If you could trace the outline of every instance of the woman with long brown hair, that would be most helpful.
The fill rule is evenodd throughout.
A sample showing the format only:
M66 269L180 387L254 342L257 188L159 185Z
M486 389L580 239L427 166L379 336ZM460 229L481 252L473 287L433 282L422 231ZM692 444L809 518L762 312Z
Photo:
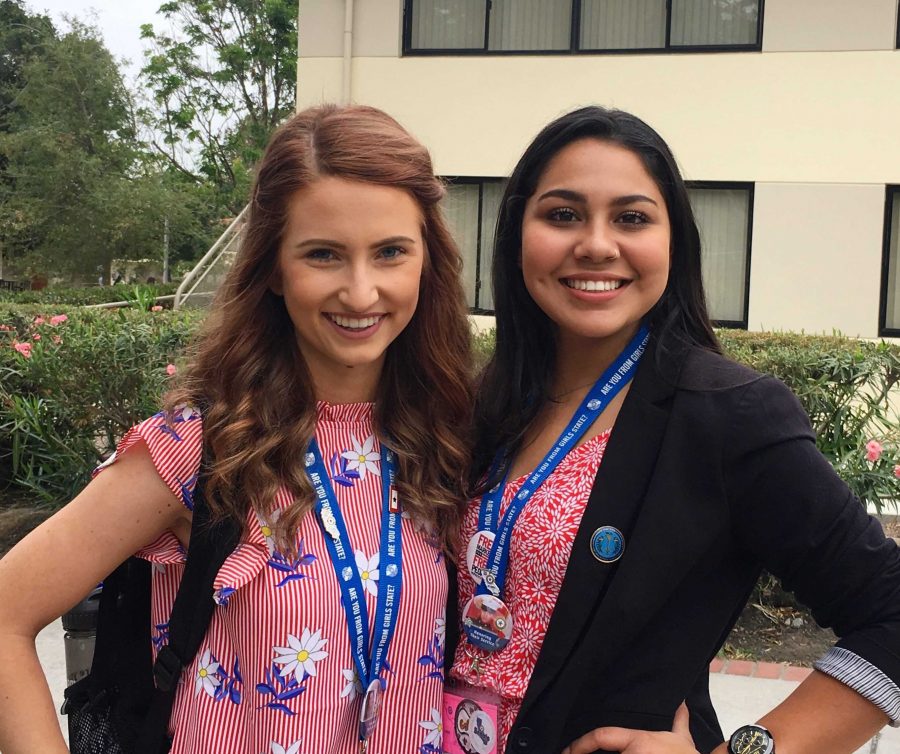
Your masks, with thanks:
M112 459L75 500L24 540L0 564L0 747L5 753L66 751L34 649L34 635L133 552L153 562L152 617L154 649L165 652L168 617L183 573L198 474L212 520L240 523L241 541L217 572L214 585L215 610L199 651L182 675L169 724L172 752L318 753L439 751L446 575L443 552L454 547L468 453L464 435L470 409L468 324L459 278L460 258L437 205L444 192L425 149L389 116L373 108L324 106L300 112L275 133L258 168L243 246L219 293L178 386L167 396L164 411L129 430Z

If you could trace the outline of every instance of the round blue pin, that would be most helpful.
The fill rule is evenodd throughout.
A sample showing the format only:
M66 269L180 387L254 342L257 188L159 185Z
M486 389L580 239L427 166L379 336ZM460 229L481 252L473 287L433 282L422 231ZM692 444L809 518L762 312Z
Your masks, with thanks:
M625 542L622 532L613 526L602 526L593 533L590 541L591 551L594 557L599 561L603 563L611 563L616 561L623 555Z

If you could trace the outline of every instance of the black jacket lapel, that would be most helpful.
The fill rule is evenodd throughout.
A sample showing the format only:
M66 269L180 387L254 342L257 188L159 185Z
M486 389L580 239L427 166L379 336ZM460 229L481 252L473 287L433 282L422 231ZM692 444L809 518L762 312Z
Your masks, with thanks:
M669 403L683 358L670 363L671 373L661 374L656 363L656 351L652 340L617 419L601 464L575 541L562 587L519 716L520 721L564 667L576 648L581 647L586 632L597 618L598 610L608 614L612 626L618 620L615 607L608 601L607 590L627 579L630 540L660 448L669 417ZM621 559L611 564L603 564L593 556L590 544L593 533L601 526L614 526L624 533L625 549Z

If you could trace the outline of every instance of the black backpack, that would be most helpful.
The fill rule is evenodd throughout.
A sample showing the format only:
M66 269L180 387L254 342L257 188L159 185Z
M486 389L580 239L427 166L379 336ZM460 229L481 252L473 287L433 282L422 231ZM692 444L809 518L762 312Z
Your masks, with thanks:
M240 540L241 528L235 521L228 520L211 524L204 493L205 475L200 474L194 494L194 507L187 559L168 625L168 643L159 650L155 664L151 660L151 563L136 557L129 558L104 580L100 601L95 649L90 674L66 689L63 711L69 718L69 746L72 754L163 754L169 751L168 723L182 670L192 662L207 631L215 606L212 587L218 570Z

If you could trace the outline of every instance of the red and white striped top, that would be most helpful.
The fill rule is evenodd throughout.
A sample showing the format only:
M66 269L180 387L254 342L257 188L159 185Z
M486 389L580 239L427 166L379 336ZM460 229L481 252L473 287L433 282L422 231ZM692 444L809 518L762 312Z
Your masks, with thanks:
M572 548L611 430L606 430L571 450L529 500L516 521L512 533L503 599L514 618L509 645L494 654L469 645L463 632L451 672L452 676L469 684L490 689L499 695L499 753L505 750L507 737L516 718L534 669L564 578ZM459 563L466 564L466 547L478 530L478 517L481 499L471 500L463 522ZM461 614L467 602L474 595L475 584L466 567L459 569L459 602ZM507 483L499 511L502 516L528 476L531 472ZM479 673L473 670L472 658L479 658Z
M251 530L225 562L216 577L214 598L219 605L197 657L183 674L170 723L172 754L356 754L361 688L355 672L340 592L321 531L312 513L300 525L298 558L291 560L275 550L268 524L251 513ZM369 754L439 754L441 745L440 706L443 681L444 623L447 582L443 558L432 540L405 516L402 522L403 551L402 594L398 622L382 676L386 686L380 720L368 747ZM316 434L344 518L366 592L370 621L374 620L379 582L379 554L381 518L380 449L374 430L371 404L332 405L319 403ZM119 445L117 456L143 440L158 472L176 496L190 508L201 456L202 421L198 413L184 408L169 426L161 413L132 428ZM183 570L184 550L171 532L167 532L137 554L154 563L152 610L154 652L165 643L167 622ZM290 496L281 489L276 498L276 512L290 505Z

